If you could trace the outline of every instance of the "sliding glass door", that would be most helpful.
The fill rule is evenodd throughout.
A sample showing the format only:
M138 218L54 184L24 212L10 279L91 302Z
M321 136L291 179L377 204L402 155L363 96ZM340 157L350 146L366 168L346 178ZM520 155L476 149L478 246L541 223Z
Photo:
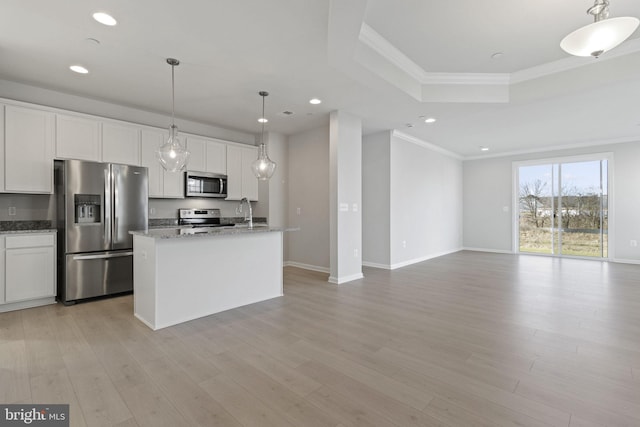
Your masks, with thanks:
M555 162L532 164L517 164L516 173L518 194L517 243L518 251L524 253L535 253L564 256L608 258L608 174L609 160L603 157L591 160L572 161L568 159Z

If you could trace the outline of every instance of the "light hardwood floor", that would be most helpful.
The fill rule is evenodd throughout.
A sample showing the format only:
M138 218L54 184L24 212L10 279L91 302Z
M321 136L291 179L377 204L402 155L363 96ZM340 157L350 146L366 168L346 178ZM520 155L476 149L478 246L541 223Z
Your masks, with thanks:
M154 332L134 318L131 295L66 307L59 305L0 314L0 403L70 403L72 426L470 426L640 426L640 266L541 257L461 252L393 271L365 268L365 279L338 286L326 283L327 275L290 268L285 269L285 296Z

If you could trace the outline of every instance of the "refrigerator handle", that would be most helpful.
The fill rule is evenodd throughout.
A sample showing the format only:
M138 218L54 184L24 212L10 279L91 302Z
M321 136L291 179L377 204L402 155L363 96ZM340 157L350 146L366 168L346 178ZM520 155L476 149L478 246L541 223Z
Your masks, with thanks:
M114 165L111 165L112 175L112 191L113 203L111 213L112 218L113 222L112 233L112 241L111 243L113 246L114 242L119 242L118 229L118 219L116 215L116 209L118 186L118 177L121 172L118 167L118 170L113 170L118 166Z
M104 239L110 248L112 244L111 226L112 216L112 208L110 171L111 170L110 165L104 172L104 189L103 200L104 210L103 214L104 222Z

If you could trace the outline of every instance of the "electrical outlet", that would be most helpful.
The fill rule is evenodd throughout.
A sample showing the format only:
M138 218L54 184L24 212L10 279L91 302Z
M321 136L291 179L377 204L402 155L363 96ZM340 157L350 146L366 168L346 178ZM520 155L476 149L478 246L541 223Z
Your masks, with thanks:
M15 216L16 214L16 207L9 207L8 210L8 215L11 216Z
M150 208L149 209L149 213L150 215L154 215L156 213L156 209L152 207Z
M402 243L402 247L405 248L406 248L406 240L403 240Z
M354 249L354 257L356 257L357 259L358 255L358 249Z
M297 215L301 215L301 208L299 207L297 207L296 211Z
M630 246L633 247L637 247L638 245L638 244L637 240L630 240Z

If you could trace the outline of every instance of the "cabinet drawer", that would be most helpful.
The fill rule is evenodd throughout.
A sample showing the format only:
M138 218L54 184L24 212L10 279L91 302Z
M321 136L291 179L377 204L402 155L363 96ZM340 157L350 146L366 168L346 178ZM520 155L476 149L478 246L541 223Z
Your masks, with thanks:
M33 235L7 236L6 239L6 249L24 248L33 247L54 246L55 238L54 234L37 234Z

